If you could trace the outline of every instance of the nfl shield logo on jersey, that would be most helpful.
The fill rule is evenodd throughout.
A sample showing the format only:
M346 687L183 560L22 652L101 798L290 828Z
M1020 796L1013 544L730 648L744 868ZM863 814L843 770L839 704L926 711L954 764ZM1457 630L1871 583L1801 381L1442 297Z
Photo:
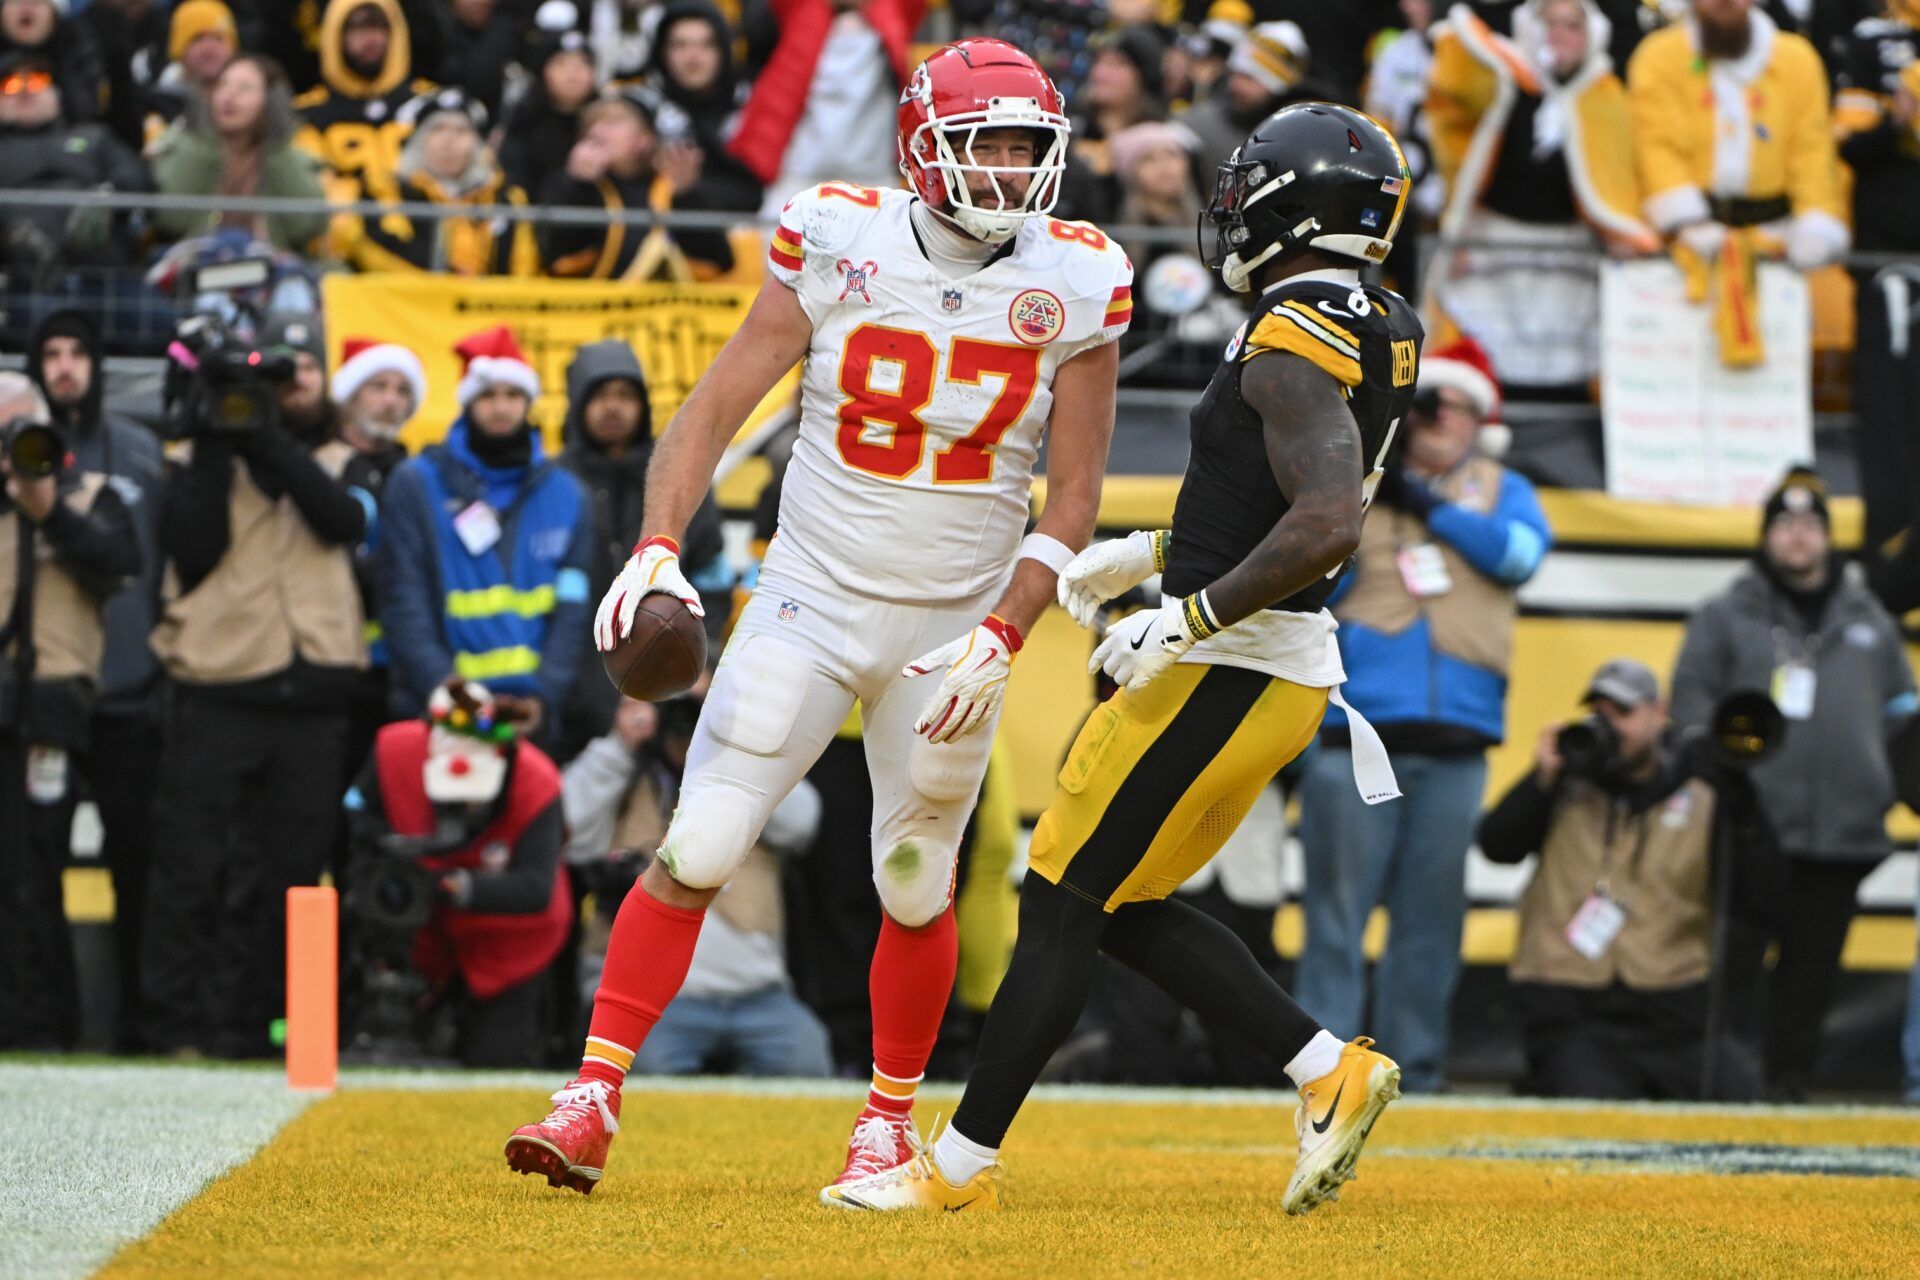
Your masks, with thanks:
M870 277L877 272L877 264L871 260L856 264L842 257L836 264L836 269L843 278L844 283L839 295L839 300L844 301L850 293L858 293L864 303L871 305L872 301L869 291Z
M1058 336L1064 327L1065 315L1063 305L1055 295L1043 289L1028 289L1019 294L1009 308L1009 324L1015 336L1023 343L1036 346L1045 345Z
M962 308L962 295L960 290L956 288L945 288L942 293L941 304L943 311L950 313L956 313Z
M796 602L789 600L782 600L778 605L777 616L781 622L792 622L797 616L800 607Z

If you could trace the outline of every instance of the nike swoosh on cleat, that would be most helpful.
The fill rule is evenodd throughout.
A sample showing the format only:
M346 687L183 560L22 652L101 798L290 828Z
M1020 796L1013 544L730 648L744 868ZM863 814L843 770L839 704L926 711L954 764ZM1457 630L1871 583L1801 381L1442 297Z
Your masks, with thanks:
M960 1205L953 1205L945 1206L945 1212L957 1212L962 1211L967 1208L980 1199L979 1194Z
M1312 1128L1317 1133L1325 1133L1330 1125L1336 1112L1340 1098L1343 1095L1345 1080L1337 1091L1334 1100L1322 1118L1312 1122Z

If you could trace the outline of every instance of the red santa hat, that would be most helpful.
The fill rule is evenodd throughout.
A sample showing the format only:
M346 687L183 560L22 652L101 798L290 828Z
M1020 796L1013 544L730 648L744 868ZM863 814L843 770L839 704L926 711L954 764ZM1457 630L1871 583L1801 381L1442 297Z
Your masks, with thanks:
M531 400L539 398L541 390L540 380L509 328L503 325L465 337L453 349L464 361L464 372L457 389L458 404L464 409L485 390L494 385L504 385L523 391Z
M344 340L342 363L330 379L330 389L333 400L338 404L345 405L365 383L377 374L391 372L400 374L408 383L416 411L424 404L426 397L426 380L422 362L414 352L397 344L360 337L350 337Z
M1504 453L1511 440L1511 432L1502 422L1502 398L1490 359L1482 348L1471 337L1459 336L1449 343L1422 354L1416 386L1419 391L1453 390L1465 396L1483 422L1477 442L1482 451L1497 456Z

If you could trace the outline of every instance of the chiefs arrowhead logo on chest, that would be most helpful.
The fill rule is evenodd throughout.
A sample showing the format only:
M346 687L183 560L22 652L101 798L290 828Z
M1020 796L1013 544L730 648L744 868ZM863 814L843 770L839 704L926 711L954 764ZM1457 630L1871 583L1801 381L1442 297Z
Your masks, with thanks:
M1010 328L1017 339L1028 345L1039 346L1048 344L1060 335L1065 323L1065 309L1058 297L1044 289L1028 289L1017 295L1010 306L1008 317Z

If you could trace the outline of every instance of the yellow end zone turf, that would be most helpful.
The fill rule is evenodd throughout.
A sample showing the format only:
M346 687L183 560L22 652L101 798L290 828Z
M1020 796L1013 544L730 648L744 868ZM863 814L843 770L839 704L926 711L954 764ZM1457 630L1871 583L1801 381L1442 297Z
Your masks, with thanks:
M1534 1109L1403 1103L1388 1109L1342 1202L1291 1220L1274 1207L1291 1165L1291 1111L1249 1104L1035 1101L1008 1146L1010 1210L998 1215L871 1217L821 1208L813 1196L839 1164L837 1149L856 1100L630 1092L605 1183L588 1199L509 1173L499 1151L507 1132L546 1110L540 1092L496 1089L447 1092L348 1091L316 1103L261 1152L120 1253L101 1275L489 1276L1098 1276L1102 1275L1319 1276L1797 1275L1912 1276L1920 1251L1920 1182L1911 1177L1657 1172L1578 1157L1476 1159L1472 1148L1530 1149L1536 1143L1780 1144L1806 1152L1857 1147L1920 1160L1920 1114ZM922 1122L953 1099L921 1099Z

